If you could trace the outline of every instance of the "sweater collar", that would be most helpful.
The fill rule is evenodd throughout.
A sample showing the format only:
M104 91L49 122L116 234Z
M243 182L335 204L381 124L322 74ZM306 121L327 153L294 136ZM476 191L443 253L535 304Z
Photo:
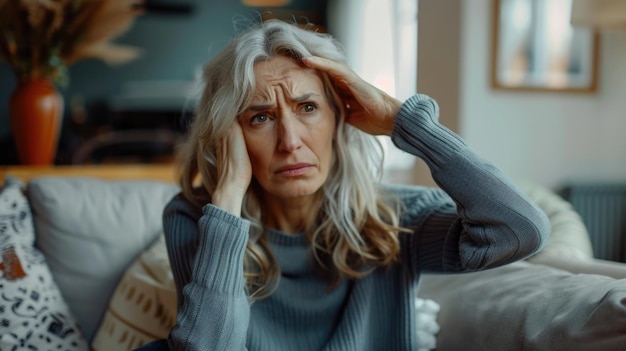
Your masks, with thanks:
M311 245L304 233L292 234L287 234L277 230L267 228L266 237L272 253L280 268L283 276L300 276L310 274L316 270L317 263L313 254Z

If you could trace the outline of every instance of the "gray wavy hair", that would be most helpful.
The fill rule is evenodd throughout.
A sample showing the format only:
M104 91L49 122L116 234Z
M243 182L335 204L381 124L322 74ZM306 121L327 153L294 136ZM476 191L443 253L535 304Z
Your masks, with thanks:
M330 284L334 285L343 277L358 278L367 274L377 266L390 264L399 254L398 233L404 229L398 227L398 209L380 190L383 157L382 148L377 138L362 132L344 122L346 111L335 84L326 74L321 73L327 99L336 116L337 124L333 158L329 175L321 191L321 205L316 226L306 233L319 263L329 271ZM230 126L247 107L255 90L254 64L278 56L286 56L298 62L302 57L318 56L341 62L345 61L342 46L328 34L311 31L283 21L271 20L253 26L238 35L203 68L203 91L192 122L189 127L188 138L179 148L180 182L183 194L187 200L200 207L209 202L218 182L216 148ZM250 220L252 226L245 253L244 272L248 294L251 298L261 298L269 295L278 282L280 271L267 245L261 220L262 208L259 202L260 187L254 179L244 198L242 216Z

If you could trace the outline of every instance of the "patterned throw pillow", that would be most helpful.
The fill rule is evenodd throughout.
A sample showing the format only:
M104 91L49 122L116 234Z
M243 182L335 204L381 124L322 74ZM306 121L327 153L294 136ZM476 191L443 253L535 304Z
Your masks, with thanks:
M30 207L22 191L23 184L15 178L7 177L0 194L0 350L33 350L60 350L77 351L88 350L88 346L66 304L47 266L43 254L34 247L34 227Z

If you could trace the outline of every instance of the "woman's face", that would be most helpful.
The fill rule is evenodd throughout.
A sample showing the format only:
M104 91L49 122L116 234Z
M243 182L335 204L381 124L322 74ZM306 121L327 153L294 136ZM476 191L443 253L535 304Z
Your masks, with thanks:
M286 57L276 57L266 61L258 62L254 68L256 79L256 88L250 104L240 116L240 120L252 166L253 175L266 193L283 199L299 197L313 194L318 191L327 179L333 151L333 141L335 133L335 115L326 98L322 81L315 71L298 65L294 60Z

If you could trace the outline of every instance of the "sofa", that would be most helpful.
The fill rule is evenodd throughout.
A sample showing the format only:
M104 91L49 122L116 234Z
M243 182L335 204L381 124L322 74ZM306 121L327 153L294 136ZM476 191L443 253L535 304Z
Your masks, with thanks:
M0 350L129 350L155 339L165 337L176 318L176 297L162 232L161 215L164 205L178 190L172 168L167 165L120 165L116 166L0 167L0 178L4 181L0 196L0 252L2 256L0 315ZM526 260L482 272L446 275L424 274L417 300L437 318L424 328L432 332L433 346L420 349L453 350L626 350L626 264L594 259L588 233L580 218L568 203L550 190L531 183L519 182L520 187L547 213L552 225L552 236L543 250Z

